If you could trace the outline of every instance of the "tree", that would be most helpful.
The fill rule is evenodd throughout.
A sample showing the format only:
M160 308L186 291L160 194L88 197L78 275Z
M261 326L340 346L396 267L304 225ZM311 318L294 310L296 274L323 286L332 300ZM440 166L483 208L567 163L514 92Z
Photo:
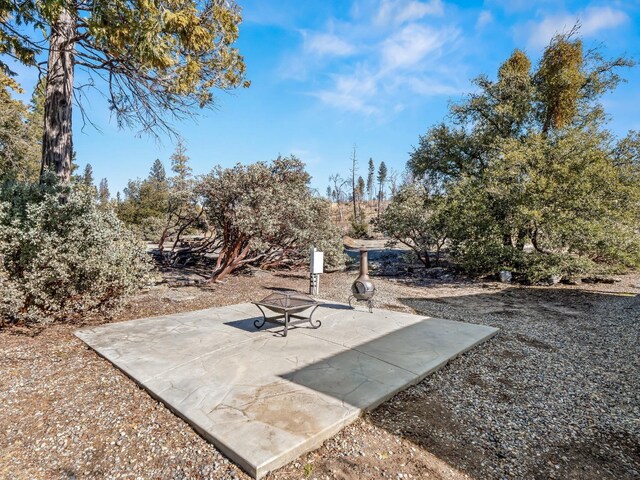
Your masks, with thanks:
M87 187L92 187L94 186L94 182L93 171L91 164L87 163L85 167L84 172L82 178L82 183Z
M429 194L443 195L442 214L451 243L451 252L465 270L472 273L492 273L505 268L520 270L531 282L553 275L572 275L612 268L626 268L640 265L640 242L637 229L640 207L640 171L634 151L633 133L618 141L603 127L606 118L598 100L603 93L615 87L620 80L616 71L633 63L625 58L605 60L597 50L585 51L574 31L553 38L533 72L529 60L523 52L516 50L499 68L496 82L480 75L475 81L480 90L451 108L452 125L441 124L429 130L411 156L408 167L416 177L423 180ZM525 248L528 244L534 252L528 253Z
M159 253L163 260L170 263L175 263L182 257L186 258L186 253L192 253L188 250L185 252L177 248L183 234L191 229L206 230L203 220L204 211L198 201L196 190L196 183L193 178L186 147L183 141L179 139L175 150L171 156L171 169L174 174L169 180L168 200L164 223L158 244ZM165 243L171 236L174 240L168 254L165 254ZM196 247L201 249L202 245Z
M98 190L98 200L101 207L104 208L108 205L110 198L110 194L108 186L108 182L106 178L103 178L100 182Z
M446 237L438 216L433 214L437 209L436 202L428 196L425 187L419 184L410 184L403 187L391 201L385 210L374 222L376 230L383 233L389 238L386 246L393 247L398 243L402 243L411 249L425 268L430 268L432 264L429 255L430 250L436 249L436 258L439 258L440 250L445 243Z
M157 158L151 168L148 178L144 180L130 180L124 190L124 200L117 207L117 216L130 227L138 231L144 239L157 241L160 236L164 226L169 205L170 188L162 162Z
M0 181L11 179L21 181L30 181L37 180L39 171L42 111L38 102L40 85L36 86L30 107L26 105L21 101L14 99L12 93L21 93L22 89L15 81L0 71Z
M389 175L390 193L392 199L397 193L398 191L398 181L399 173L396 169L391 169L391 173Z
M299 265L308 258L308 250L312 246L324 251L327 266L341 265L343 258L340 234L330 221L329 206L325 201L313 195L308 185L310 178L301 161L294 157L276 159L272 163L239 164L232 168L217 167L204 178L198 190L204 201L203 206L218 243L211 245L211 249L218 252L218 258L211 277L212 281L221 280L241 266L249 264L264 268L282 265Z
M358 178L356 190L358 202L362 202L364 198L365 192L365 182L362 176L359 176Z
M354 221L357 217L357 181L356 183L357 165L356 148L354 144L352 153L351 162L351 167L350 171L351 175L351 189L352 195L353 215Z
M162 163L159 159L156 159L153 164L150 170L149 176L149 180L162 184L166 183L167 179L165 169Z
M375 167L374 162L372 158L370 158L368 164L368 171L366 187L368 193L369 201L373 200L374 196L375 184Z
M212 89L231 89L249 83L243 81L245 69L243 59L233 45L238 36L238 26L241 20L239 9L233 0L133 2L119 0L107 2L71 0L56 1L48 0L39 2L0 2L0 51L27 65L41 67L40 55L47 55L46 82L42 160L42 170L52 170L64 181L70 181L72 156L72 106L75 92L82 87L74 83L74 69L83 69L90 79L86 86L98 85L105 96L120 126L140 125L144 132L171 131L170 121L192 115L194 107L212 106L214 100ZM9 73L8 65L0 60L0 69ZM45 43L39 40L40 31L45 34Z
M384 186L387 179L387 169L386 165L383 160L379 166L377 177L378 185L378 219L380 215L381 202L384 195Z
M177 181L186 182L192 175L192 170L188 163L190 158L186 154L187 149L182 138L179 138L174 153L170 156L171 164L171 170L175 173Z
M329 176L329 180L333 185L332 192L333 198L337 205L340 221L343 221L343 217L341 207L341 202L345 194L344 187L348 181L343 179L338 173Z

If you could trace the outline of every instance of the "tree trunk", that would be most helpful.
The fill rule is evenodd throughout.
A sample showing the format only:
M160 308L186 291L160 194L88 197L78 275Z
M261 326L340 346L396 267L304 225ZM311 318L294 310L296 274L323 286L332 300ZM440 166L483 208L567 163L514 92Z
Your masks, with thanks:
M52 26L51 30L48 61L47 80L44 110L44 131L43 135L41 175L48 171L55 173L62 182L69 182L71 175L71 164L73 151L72 138L72 107L73 95L75 38L76 30L75 22L68 10L62 9L58 18Z

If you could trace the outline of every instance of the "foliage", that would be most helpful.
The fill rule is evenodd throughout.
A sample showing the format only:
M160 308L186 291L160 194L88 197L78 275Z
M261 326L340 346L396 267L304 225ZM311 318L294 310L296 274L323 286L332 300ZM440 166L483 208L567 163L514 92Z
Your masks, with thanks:
M51 179L41 185L18 183L6 183L0 189L0 250L2 254L0 266L0 322L48 323L59 320L68 319L89 311L112 309L118 305L123 296L132 293L146 282L149 270L144 249L111 211L99 209L92 193L81 185L61 186Z
M418 259L427 268L432 267L428 252L435 249L438 255L446 239L440 223L441 217L433 214L437 209L437 200L430 198L424 186L417 184L409 184L401 188L382 214L374 222L376 229L386 235L389 239L386 246L393 247L398 243L402 243L414 251Z
M381 202L384 196L385 183L387 179L388 171L387 167L384 161L382 161L379 166L377 175L378 187L378 218L380 215Z
M103 178L100 182L98 189L97 197L101 208L106 208L109 206L110 196L110 192L108 186L108 182L106 178Z
M118 217L129 227L141 235L143 239L156 241L160 238L169 206L170 186L161 162L157 159L152 167L148 178L144 180L130 180L124 190L124 200L117 205L116 209Z
M637 134L633 132L618 142L603 126L605 118L597 99L620 81L615 69L633 64L624 58L606 61L595 51L583 52L581 42L570 33L553 38L534 73L526 54L516 50L499 69L497 82L482 76L474 80L480 90L451 109L452 125L441 124L429 130L413 153L409 165L413 174L422 179L428 190L441 196L437 214L451 243L451 252L465 271L477 274L493 273L505 268L519 271L533 283L551 275L569 276L596 271L640 266L640 166Z
M360 209L358 216L354 217L351 217L349 236L353 238L365 238L368 234L369 226L365 218L364 212Z
M368 194L369 201L373 200L374 196L375 184L375 167L374 162L371 157L368 162L368 170L366 184L366 190Z
M217 167L204 178L198 189L204 201L203 206L208 220L218 240L219 256L213 275L213 280L219 280L243 265L250 264L265 268L281 265L297 265L306 260L311 245L325 252L325 261L328 268L337 267L344 262L340 235L330 221L330 204L324 200L313 196L308 184L310 179L301 161L294 157L279 158L271 163L258 163L246 166L239 164L232 168Z
M164 217L164 222L159 242L159 248L160 254L164 261L174 262L179 258L177 248L183 233L198 230L206 233L207 227L204 217L204 212L199 202L196 191L196 181L193 177L191 168L189 164L189 158L186 154L187 150L183 142L179 140L175 151L171 157L171 168L174 176L169 179L169 185L167 207ZM165 243L169 238L173 238L173 243L169 252L165 255Z
M16 93L22 92L18 84L0 70L0 181L12 179L20 181L32 181L38 178L40 169L42 126L42 105L39 84L34 93L31 106L27 106L23 102L12 97L12 91Z
M27 65L38 66L38 56L47 50L36 37L39 30L45 37L64 11L71 15L76 36L69 40L74 43L75 66L85 71L99 84L99 79L108 78L104 91L120 124L141 124L144 130L151 130L164 125L162 116L172 114L178 116L187 114L191 106L207 106L213 102L211 88L230 89L242 84L245 70L243 59L233 45L238 37L238 26L241 21L240 10L233 1L211 0L205 2L174 0L131 2L120 0L106 2L90 1L65 1L49 0L37 2L0 2L0 54L7 54ZM8 65L0 60L0 69L9 72Z

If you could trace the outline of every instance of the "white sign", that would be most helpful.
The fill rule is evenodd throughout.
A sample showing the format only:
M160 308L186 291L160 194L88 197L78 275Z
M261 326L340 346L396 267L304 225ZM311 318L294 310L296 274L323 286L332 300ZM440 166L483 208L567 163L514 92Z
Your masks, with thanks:
M311 264L310 266L312 274L318 274L323 273L324 253L319 251L316 251L315 248L312 248L311 253Z

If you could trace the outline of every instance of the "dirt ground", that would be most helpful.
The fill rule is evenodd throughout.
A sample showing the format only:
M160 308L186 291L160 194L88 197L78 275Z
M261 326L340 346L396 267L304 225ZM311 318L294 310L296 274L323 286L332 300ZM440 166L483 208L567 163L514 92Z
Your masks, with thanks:
M453 279L374 279L378 289L377 307L499 326L501 333L485 344L456 359L434 375L397 396L325 442L323 446L267 476L272 479L428 478L432 479L491 478L640 478L639 334L640 330L640 275L628 275L613 284L590 284L537 288ZM305 272L257 273L253 276L233 276L225 283L202 288L157 286L133 298L114 318L91 318L81 323L55 325L43 330L11 328L0 331L0 478L14 479L85 478L198 479L249 478L193 430L71 334L77 327L257 300L279 288L308 289L308 280ZM321 281L322 297L344 302L355 272L324 274Z

